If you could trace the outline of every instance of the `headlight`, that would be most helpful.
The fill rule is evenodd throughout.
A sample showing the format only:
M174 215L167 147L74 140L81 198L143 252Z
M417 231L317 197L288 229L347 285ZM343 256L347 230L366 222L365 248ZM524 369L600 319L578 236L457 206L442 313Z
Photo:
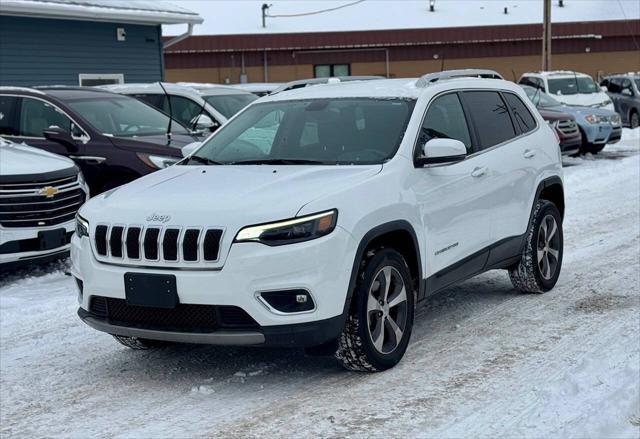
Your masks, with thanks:
M89 222L78 214L76 214L76 234L80 239L84 236L89 236Z
M265 224L246 227L240 230L235 239L235 242L259 242L267 245L274 246L282 245L312 240L326 235L332 232L335 228L337 220L337 210L332 210L324 212L288 220Z
M88 198L89 194L89 189L85 179L81 171L78 174L78 183L85 192Z
M585 116L585 120L589 123L592 124L596 124L601 122L601 120L599 116L591 114Z
M151 167L158 169L163 169L168 167L176 163L182 159L175 157L163 156L153 155L138 153L137 156L146 164Z

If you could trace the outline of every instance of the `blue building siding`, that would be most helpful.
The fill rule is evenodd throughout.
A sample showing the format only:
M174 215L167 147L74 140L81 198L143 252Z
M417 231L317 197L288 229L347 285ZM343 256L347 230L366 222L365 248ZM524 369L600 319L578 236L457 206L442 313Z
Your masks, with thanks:
M163 69L161 27L141 25L19 17L0 15L0 85L25 86L58 84L65 85L79 85L79 73L123 73L125 82L155 82L163 79ZM126 41L117 41L116 30L119 26L126 30Z

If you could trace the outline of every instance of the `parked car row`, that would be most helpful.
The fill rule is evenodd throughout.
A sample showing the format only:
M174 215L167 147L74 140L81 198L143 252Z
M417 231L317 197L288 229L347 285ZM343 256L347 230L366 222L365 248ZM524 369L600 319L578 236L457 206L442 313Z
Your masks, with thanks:
M157 170L173 165L195 150L203 140L258 97L322 84L384 79L379 77L349 77L345 78L319 78L280 84L244 84L233 87L213 84L181 83L128 84L104 86L96 88L54 86L30 88L0 87L0 136L4 137L2 144L2 166L0 174L0 263L28 260L64 254L68 249L72 218L87 197L107 191ZM622 123L638 127L638 88L640 80L637 74L613 75L602 80L608 96L586 75L572 72L536 72L523 75L519 82L526 94L555 133L563 154L597 153L607 144L620 140ZM269 129L280 121L262 120L252 136L271 136ZM501 77L493 71L483 71L477 77ZM610 110L613 104L623 117ZM446 77L453 78L457 74L451 70ZM468 70L456 73L467 77Z

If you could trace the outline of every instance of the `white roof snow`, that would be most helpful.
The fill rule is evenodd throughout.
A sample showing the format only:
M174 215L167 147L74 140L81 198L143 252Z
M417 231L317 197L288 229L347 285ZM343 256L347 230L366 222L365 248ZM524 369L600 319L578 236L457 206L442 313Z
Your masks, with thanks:
M270 15L301 14L348 4L350 0L298 0L294 1L278 0L219 0L214 2L193 0L171 0L176 4L198 12L206 21L194 30L197 35L253 34L401 29L508 25L536 23L542 23L543 4L541 0L435 0L435 12L429 12L429 0L369 0L331 12L288 18L266 18L266 28L262 27L261 4L266 3L274 4L269 10ZM640 19L640 2L636 0L563 0L564 7L559 7L559 0L552 0L552 23ZM165 27L164 35L181 34L182 30ZM503 14L506 6L509 14Z
M127 23L144 24L199 24L203 22L203 18L198 14L187 9L173 5L163 1L141 0L2 0L0 7L0 14L7 15L47 18Z

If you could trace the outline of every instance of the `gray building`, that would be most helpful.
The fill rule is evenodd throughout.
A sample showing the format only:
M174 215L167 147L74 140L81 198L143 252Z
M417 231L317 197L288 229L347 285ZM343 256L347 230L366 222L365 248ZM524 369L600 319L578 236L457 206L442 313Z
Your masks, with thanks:
M185 9L159 1L79 0L0 0L0 85L9 86L58 85L94 85L110 83L139 82L152 82L164 79L163 48L190 35L194 25L203 21L199 15ZM187 33L163 43L161 24L187 24Z

